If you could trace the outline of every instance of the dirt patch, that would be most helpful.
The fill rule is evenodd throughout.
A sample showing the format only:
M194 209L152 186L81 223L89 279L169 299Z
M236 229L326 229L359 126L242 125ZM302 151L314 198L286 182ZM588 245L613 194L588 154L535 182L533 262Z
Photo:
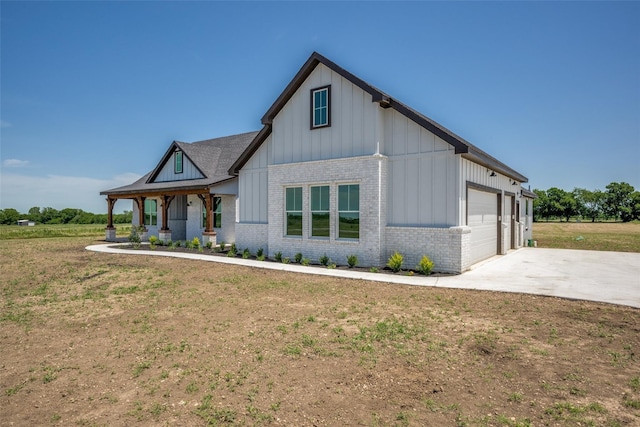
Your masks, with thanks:
M475 425L479 426L576 425L630 426L640 424L640 310L603 304L514 294L395 285L297 274L180 259L94 253L83 250L92 241L72 238L0 241L2 271L0 309L0 417L6 425L331 425Z

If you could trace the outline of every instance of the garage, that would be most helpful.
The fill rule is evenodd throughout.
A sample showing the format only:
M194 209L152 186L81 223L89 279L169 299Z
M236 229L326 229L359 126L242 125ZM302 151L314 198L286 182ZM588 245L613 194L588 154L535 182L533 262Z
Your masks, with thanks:
M471 230L471 264L473 264L498 254L498 197L496 193L468 188L468 204L467 223Z

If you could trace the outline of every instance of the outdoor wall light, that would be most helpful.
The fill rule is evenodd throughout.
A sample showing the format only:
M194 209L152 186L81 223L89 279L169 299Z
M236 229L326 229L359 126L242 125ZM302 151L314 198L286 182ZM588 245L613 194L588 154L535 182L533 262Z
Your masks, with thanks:
M491 171L489 176L491 177L495 177L496 175L497 174L493 171Z

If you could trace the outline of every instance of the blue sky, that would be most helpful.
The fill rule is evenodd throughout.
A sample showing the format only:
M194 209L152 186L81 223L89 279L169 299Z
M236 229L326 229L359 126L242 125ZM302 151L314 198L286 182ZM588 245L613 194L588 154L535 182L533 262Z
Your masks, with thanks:
M129 183L155 167L173 139L189 142L261 129L260 119L312 52L317 51L349 71L448 128L528 177L531 188L602 189L610 182L625 181L640 189L640 2L622 2L23 2L1 1L0 6L1 55L0 94L0 208L13 207L25 213L31 206L70 207L105 213L108 206L98 191ZM119 201L115 210L132 209L128 201Z

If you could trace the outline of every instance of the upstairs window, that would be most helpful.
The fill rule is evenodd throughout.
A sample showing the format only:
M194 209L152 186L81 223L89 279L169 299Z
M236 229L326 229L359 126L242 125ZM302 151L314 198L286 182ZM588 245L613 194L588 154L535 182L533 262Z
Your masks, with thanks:
M338 186L338 238L359 239L359 184L351 184L349 185L342 185Z
M330 219L329 190L329 186L315 186L310 188L311 192L311 237L330 237Z
M291 187L286 189L286 227L285 234L288 236L302 236L302 187Z
M183 155L182 151L176 151L174 154L174 170L176 174L180 174L183 173Z
M311 129L326 127L330 126L330 86L323 87L311 90Z
M145 225L157 225L157 200L151 199L145 199L144 204L144 219Z

